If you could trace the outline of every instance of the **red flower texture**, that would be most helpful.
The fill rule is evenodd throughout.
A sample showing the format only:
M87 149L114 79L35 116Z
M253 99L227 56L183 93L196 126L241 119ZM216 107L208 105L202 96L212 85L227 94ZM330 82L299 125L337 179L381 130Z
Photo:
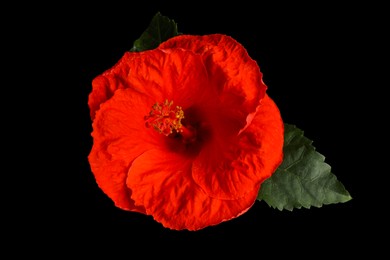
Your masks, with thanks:
M248 211L255 202L262 182L271 176L283 159L284 126L278 107L266 92L267 88L262 79L262 74L256 62L250 58L245 48L230 36L220 34L202 35L180 35L163 42L158 48L141 52L128 52L112 67L94 79L88 102L93 123L93 146L88 157L91 168L99 187L121 209L150 215L165 227L175 230L199 230L235 218Z

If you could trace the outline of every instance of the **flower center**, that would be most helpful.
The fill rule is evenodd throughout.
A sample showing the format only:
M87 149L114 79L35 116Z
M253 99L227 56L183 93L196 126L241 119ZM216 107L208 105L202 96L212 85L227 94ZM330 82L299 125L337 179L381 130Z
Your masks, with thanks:
M178 135L182 137L182 141L185 143L190 143L195 141L196 137L196 129L188 124L187 126L182 124L182 119L184 119L184 112L180 106L173 106L173 101L166 100L160 104L159 102L155 103L152 107L152 109L147 116L144 117L145 123L146 128L154 127L152 128L161 134L168 136L174 136Z

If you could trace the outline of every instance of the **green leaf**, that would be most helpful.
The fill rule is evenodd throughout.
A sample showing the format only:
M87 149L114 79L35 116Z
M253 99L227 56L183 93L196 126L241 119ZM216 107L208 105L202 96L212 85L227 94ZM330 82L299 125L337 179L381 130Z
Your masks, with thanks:
M284 145L284 158L282 163L271 177L264 181L257 198L259 201L263 200L271 207L281 210L286 209L291 211L295 208L310 208L311 206L320 207L325 204L343 203L352 199L349 193L341 182L337 180L336 176L331 172L331 168L328 164L324 162L325 157L316 151L312 145L312 141L305 137L302 130L293 125L285 124Z
M139 39L135 40L133 46L130 50L131 51L139 52L142 51L153 49L159 46L159 44L167 40L168 39L178 35L177 24L172 20L165 16L162 16L160 12L157 12L154 16L150 23L148 27L142 34Z

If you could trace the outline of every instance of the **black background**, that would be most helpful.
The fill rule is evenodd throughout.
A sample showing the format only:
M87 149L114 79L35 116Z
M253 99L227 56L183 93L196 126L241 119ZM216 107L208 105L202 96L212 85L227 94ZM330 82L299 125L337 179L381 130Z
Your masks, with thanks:
M239 2L214 4L206 2L187 2L171 4L166 1L122 4L112 2L85 5L59 6L42 23L46 27L52 19L56 21L55 30L48 30L43 48L51 53L46 69L52 71L54 96L49 102L57 115L47 132L58 133L53 145L63 147L63 155L54 154L52 164L58 164L50 169L53 185L49 185L50 195L46 192L42 194L46 214L40 218L51 231L47 238L59 237L65 241L57 244L69 249L87 248L96 253L114 242L122 251L133 252L139 249L138 245L145 245L143 252L146 256L162 245L165 253L175 252L185 245L195 254L204 248L217 248L218 253L230 253L237 244L238 251L258 255L271 253L298 256L310 255L314 257L355 250L367 250L362 245L373 229L367 225L366 211L361 207L367 203L362 183L369 169L365 162L367 154L360 149L370 141L362 137L372 119L363 103L368 97L363 89L367 89L363 59L367 57L362 39L373 34L367 24L364 6L344 6L337 4L272 4ZM247 213L235 219L195 232L170 230L163 227L149 216L123 211L115 207L108 197L98 188L86 160L93 143L90 134L92 130L87 101L92 79L115 64L147 27L151 19L159 11L176 22L181 33L199 35L217 33L230 35L246 47L249 54L259 65L270 95L277 104L286 123L293 124L304 131L306 137L312 140L317 151L324 155L333 172L354 198L347 203L326 205L320 208L295 209L291 212L272 209L264 202L257 202ZM370 214L379 214L377 209Z

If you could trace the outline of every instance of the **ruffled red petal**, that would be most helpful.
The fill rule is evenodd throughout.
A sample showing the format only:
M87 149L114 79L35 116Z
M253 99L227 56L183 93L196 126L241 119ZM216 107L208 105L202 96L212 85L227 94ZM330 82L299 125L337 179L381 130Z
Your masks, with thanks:
M266 94L262 101L256 114L247 129L240 135L242 140L247 140L258 148L258 170L254 173L262 179L270 177L283 161L284 131L284 124L279 109L274 101Z
M265 94L267 88L262 79L262 74L255 60L251 59L246 50L243 46L230 36L219 34L212 34L203 36L187 35L180 35L172 38L162 43L159 48L163 49L176 48L182 48L202 55L209 74L212 87L217 91L218 95L216 98L227 113L238 127L245 128L247 116L254 112L261 99Z
M127 75L130 69L129 64L129 60L133 59L135 56L129 52L126 52L120 60L111 68L106 71L92 80L92 90L88 98L88 103L90 110L90 115L93 120L96 112L99 109L100 105L112 97L115 91L119 89L128 87L127 83L125 79L124 75Z
M212 198L200 187L193 181L191 170L191 161L179 154L175 153L170 153L164 150L149 150L137 158L133 163L129 171L127 182L128 187L133 191L131 196L136 205L141 205L145 207L146 213L152 215L154 219L167 228L178 230L186 229L191 230L197 230L229 220L242 214L248 210L256 200L258 187L255 187L240 199L232 200L223 200Z
M204 147L193 163L193 177L196 183L211 196L220 199L235 199L240 198L250 191L256 186L270 176L281 162L283 155L283 140L284 128L280 113L274 102L270 99L268 95L265 95L257 112L248 127L235 138L225 139L216 137Z
M143 114L147 113L149 109L147 105L150 102L148 97L140 94L131 89L122 89L116 91L112 98L101 105L100 110L96 113L96 117L93 123L93 130L92 135L94 142L88 158L90 163L91 169L99 186L115 203L120 208L128 210L143 211L142 207L135 207L133 202L130 198L131 191L127 187L125 183L129 167L134 159L147 150L158 146L157 135L152 135L146 132L144 127ZM140 116L133 116L135 114Z
M92 83L92 92L90 93L88 102L92 119L102 103L110 99L117 89L128 88L132 88L140 93L150 96L154 100L150 107L157 102L161 102L167 99L174 101L174 103L183 107L187 107L195 102L199 102L205 92L205 89L210 89L208 76L203 61L200 56L193 53L182 49L168 50L157 50L141 52L127 52L115 66L94 79Z
M167 99L177 105L186 108L201 101L204 95L208 93L209 85L209 79L203 61L200 56L188 51L182 49L162 50L158 49L141 53L139 59L134 59L128 64L131 68L128 80L130 87L144 94L149 96L157 102L161 102Z

